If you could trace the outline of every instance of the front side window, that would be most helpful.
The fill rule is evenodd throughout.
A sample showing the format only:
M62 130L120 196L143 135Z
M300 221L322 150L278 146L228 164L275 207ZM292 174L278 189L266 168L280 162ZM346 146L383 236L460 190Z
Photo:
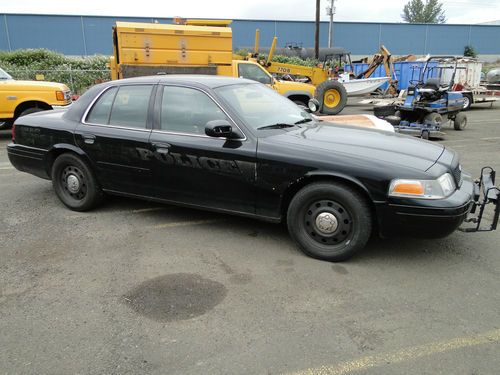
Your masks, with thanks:
M207 122L214 120L228 120L225 114L213 100L203 92L193 88L170 86L164 86L161 107L161 129L167 131L178 133L196 134L205 135L205 126Z
M10 80L13 78L10 75L0 68L0 80Z
M265 84L271 84L271 77L261 68L258 65L246 63L238 63L238 74L240 78L244 78L256 81Z
M92 108L87 117L87 122L94 124L111 125L143 129L146 128L149 104L153 85L134 85L129 86L114 87L104 92Z

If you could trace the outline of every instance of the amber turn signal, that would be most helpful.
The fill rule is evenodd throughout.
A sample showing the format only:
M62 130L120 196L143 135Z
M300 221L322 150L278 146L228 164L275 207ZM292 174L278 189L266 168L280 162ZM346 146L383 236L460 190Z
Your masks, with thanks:
M424 194L424 188L422 183L418 181L410 181L406 182L404 181L400 181L395 184L393 188L393 193L408 195L418 195L420 196Z
M59 101L64 101L65 99L65 97L64 92L60 91L56 91L56 99Z

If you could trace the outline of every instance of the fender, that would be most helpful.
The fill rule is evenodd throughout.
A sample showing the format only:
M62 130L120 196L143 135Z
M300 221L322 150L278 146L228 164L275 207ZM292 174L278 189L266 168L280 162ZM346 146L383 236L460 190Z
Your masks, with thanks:
M53 145L47 152L45 158L45 163L47 172L50 177L52 165L56 157L66 151L70 151L75 153L83 159L95 170L95 165L85 152L80 148L72 144L66 143L59 143Z
M304 177L305 179L312 178L330 177L344 180L348 181L352 183L362 190L370 199L374 203L381 203L375 200L372 195L362 182L355 178L351 176L340 173L328 171L317 170L313 171L307 173Z
M290 90L283 94L283 96L288 97L294 95L303 95L309 97L309 99L312 99L312 95L309 92L300 90Z

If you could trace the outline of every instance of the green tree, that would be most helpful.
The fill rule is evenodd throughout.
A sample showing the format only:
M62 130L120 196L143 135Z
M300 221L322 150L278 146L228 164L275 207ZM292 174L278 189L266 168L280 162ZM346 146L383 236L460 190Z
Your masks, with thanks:
M401 15L404 21L411 23L445 23L446 19L444 10L442 8L442 4L437 0L425 0L425 2L422 0L410 0L404 7Z
M469 45L466 45L464 49L464 56L469 57L477 58L477 54L473 46Z

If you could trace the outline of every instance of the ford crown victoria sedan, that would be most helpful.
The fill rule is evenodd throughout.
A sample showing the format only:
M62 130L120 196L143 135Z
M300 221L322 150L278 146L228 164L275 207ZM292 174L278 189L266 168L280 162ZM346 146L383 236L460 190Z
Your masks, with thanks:
M494 188L494 173L484 172L482 182L474 184L469 176L462 171L457 153L443 146L390 132L340 125L322 121L263 85L249 80L225 77L180 75L136 78L109 82L92 87L68 110L37 113L19 118L14 126L12 143L8 145L8 158L17 169L51 180L57 197L70 209L80 211L90 210L100 203L105 193L144 199L251 217L273 222L286 222L291 236L305 253L316 258L333 261L346 259L365 246L373 231L383 236L404 235L436 237L449 235L461 225L471 209L493 202L498 216L498 189ZM482 204L478 202L481 185L487 196Z

